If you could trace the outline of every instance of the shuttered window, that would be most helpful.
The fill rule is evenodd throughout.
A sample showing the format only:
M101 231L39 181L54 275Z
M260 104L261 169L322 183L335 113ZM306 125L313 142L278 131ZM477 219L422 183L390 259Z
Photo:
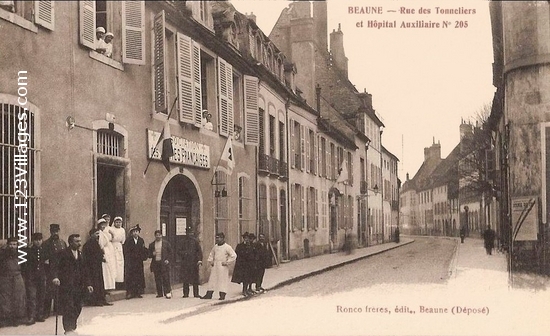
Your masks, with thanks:
M252 202L253 200L251 195L252 195L250 184L250 178L243 176L239 176L239 207L238 211L239 225L239 236L246 232L251 232L255 230L255 216L252 215L251 210L253 209Z
M145 1L122 1L122 48L123 52L122 57L123 63L145 65Z
M261 184L258 186L259 202L259 232L257 233L262 233L268 236L268 229L269 231L268 224L269 224L267 204L268 204L267 186L265 184Z
M79 23L80 25L80 43L89 48L95 50L95 31L96 27L95 10L95 1L79 1L80 19Z
M43 27L53 31L55 24L54 5L54 1L35 1L35 23Z
M188 37L180 33L177 33L177 51L178 73L178 95L180 119L181 122L194 123L193 104L193 69L192 65L193 59L193 44L191 38Z
M200 126L202 123L202 77L203 75L201 69L201 53L199 44L193 40L192 47L192 51L193 59L192 57L193 83L193 108L194 122L196 126Z
M153 74L154 78L154 92L155 112L167 112L166 79L166 58L165 35L165 14L163 10L155 16L153 24L154 36Z
M250 76L244 76L245 110L245 145L259 145L260 130L258 108L258 78Z
M224 60L218 57L218 85L219 107L220 135L224 136L228 136L232 135L233 131L233 77L232 66Z

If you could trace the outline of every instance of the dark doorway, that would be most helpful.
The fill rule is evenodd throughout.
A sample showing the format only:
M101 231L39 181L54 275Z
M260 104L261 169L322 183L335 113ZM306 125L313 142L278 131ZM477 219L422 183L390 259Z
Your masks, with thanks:
M173 260L171 271L171 283L181 283L181 258L178 252L187 226L198 236L199 230L199 200L197 191L192 181L183 175L177 175L169 181L164 190L161 201L160 222L162 231L165 239L169 241L172 247L173 254L171 260Z
M113 218L119 216L125 219L125 203L124 180L124 167L112 164L98 163L97 166L97 211L98 217L105 213L108 214Z
M280 193L280 215L281 221L280 225L281 237L281 247L282 259L286 260L288 259L287 250L287 231L288 231L286 218L287 214L286 207L286 195L285 190L281 190Z

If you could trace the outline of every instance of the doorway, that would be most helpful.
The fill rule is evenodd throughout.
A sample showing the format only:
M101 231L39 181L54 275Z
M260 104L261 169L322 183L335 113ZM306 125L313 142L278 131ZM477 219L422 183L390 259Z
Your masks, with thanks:
M178 253L183 237L186 233L186 228L190 228L197 238L200 232L200 203L198 193L192 181L184 175L176 175L169 181L164 190L161 198L160 217L161 230L164 238L168 240L172 247L172 253L171 260L173 260L171 267L171 283L181 283L181 266L182 262L180 254Z
M288 231L286 218L287 214L286 207L286 194L285 190L280 190L280 217L281 221L280 225L281 241L281 252L283 261L288 259L287 248L287 238L288 240L287 231Z
M97 165L97 215L108 214L113 218L119 216L125 219L125 196L124 185L125 181L124 166L113 164L98 162Z

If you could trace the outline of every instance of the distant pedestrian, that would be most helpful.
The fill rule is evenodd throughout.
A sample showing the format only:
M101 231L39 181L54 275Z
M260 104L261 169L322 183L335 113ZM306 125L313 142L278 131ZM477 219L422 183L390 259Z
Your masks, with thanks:
M143 239L139 235L141 228L138 224L130 229L130 235L124 244L125 270L126 299L137 298L142 298L142 294L144 293L145 283L143 262L147 260L149 254Z
M27 314L28 320L27 325L31 325L35 323L35 321L41 322L45 321L44 312L44 304L46 289L46 280L47 282L45 267L44 253L42 245L43 241L43 235L39 232L31 234L32 245L29 247L24 249L27 254L26 257L27 261L21 264L22 272L25 282L27 305Z
M395 243L399 243L400 241L400 232L399 227L396 227L395 231L394 232L394 238Z
M181 243L181 247L178 252L182 260L181 268L183 287L183 297L185 298L189 297L189 285L192 285L193 289L193 296L199 299L199 268L202 264L202 260L203 256L199 241L194 237L194 233L192 227L186 227L186 235L183 236Z
M105 219L102 218L97 221L97 227L100 231L99 238L99 245L103 251L104 257L104 261L102 264L102 270L104 281L104 290L110 290L115 289L116 267L116 263L115 250L112 244L112 235L107 228L107 223Z
M466 228L464 224L463 227L462 225L459 232L461 240L461 243L464 243L465 238L466 234Z
M491 226L487 226L487 229L483 232L484 244L485 248L488 255L492 255L492 251L494 247L495 232L489 227Z
M207 287L207 293L200 299L212 299L213 291L219 291L219 299L224 301L228 289L229 281L229 265L235 261L237 256L234 250L225 241L225 236L223 232L221 232L215 235L216 243L209 254L208 261L211 267L211 271Z
M102 264L104 261L104 255L99 243L100 229L93 229L89 231L89 238L82 248L82 254L85 268L89 275L90 284L94 289L93 293L88 298L88 304L92 306L108 306L113 304L106 301L104 286L104 282L102 270Z
M7 245L0 248L0 320L1 326L16 326L27 322L26 315L26 302L25 284L21 272L18 255L18 242L16 237L11 237L7 239Z
M114 266L115 270L115 288L123 288L124 278L124 256L123 245L126 239L126 232L122 225L122 217L115 217L113 222L113 226L108 228L110 233L112 237L112 243L114 250L115 262Z
M257 258L256 270L255 281L255 290L261 293L266 291L262 286L263 281L265 273L265 269L272 266L272 254L268 244L265 240L265 235L261 232L258 237L258 242L255 244L256 248L255 247Z
M52 302L54 298L57 288L52 284L51 280L53 279L51 275L51 266L55 261L57 254L61 251L67 248L67 243L63 240L60 239L60 225L55 223L50 225L50 236L42 245L43 249L46 275L47 279L46 288L46 292L44 306L44 317L47 318L50 314L52 310ZM54 311L57 309L54 307Z
M254 280L254 275L255 259L253 247L250 241L249 233L246 232L242 235L243 241L236 246L235 250L236 256L236 260L234 270L232 275L231 282L236 283L242 283L242 296L248 296L254 294L248 290L249 286Z
M77 327L77 320L81 312L83 299L89 293L93 293L93 288L90 283L80 250L81 244L81 237L77 234L71 234L68 239L69 244L68 248L59 253L58 257L52 267L53 284L59 287L59 310L63 317L62 322L66 334L73 332Z
M150 269L154 274L158 299L164 296L168 299L172 298L170 279L170 260L172 256L172 249L170 243L164 239L160 230L155 230L155 239L149 246L149 257L152 258Z

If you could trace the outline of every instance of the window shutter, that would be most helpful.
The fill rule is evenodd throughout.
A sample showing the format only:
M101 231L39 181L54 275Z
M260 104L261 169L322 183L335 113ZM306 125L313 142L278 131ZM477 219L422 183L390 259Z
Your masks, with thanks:
M201 69L201 61L200 46L197 42L193 41L192 44L192 58L193 80L193 109L194 121L196 126L202 126L202 91L201 80L202 76Z
M122 4L122 59L123 63L143 65L145 64L145 1L123 1Z
M306 211L305 196L305 188L302 184L300 187L301 206L301 212L300 210L302 221L301 219L301 224L300 229L303 230L304 230L305 218Z
M294 120L290 119L290 123L291 139L290 144L291 142L291 155L290 160L291 168L295 168L296 157L295 154L296 151L295 146L295 131Z
M318 189L315 188L314 190L315 196L314 209L315 207L315 214L314 229L318 229L319 225L319 196Z
M319 140L318 142L319 137L317 137L314 135L313 137L314 145L313 160L313 165L312 169L314 173L314 174L319 175L318 167L318 163L320 159L319 150L318 151L319 145Z
M165 15L164 10L155 16L153 25L154 35L154 58L153 60L154 90L155 112L165 112L167 108L166 81L166 75L165 60L166 56L165 49Z
M55 20L54 13L54 1L35 1L35 23L43 27L53 31L54 29L54 24Z
M180 122L189 123L193 123L195 122L193 110L193 71L192 62L194 61L192 52L193 46L193 42L190 37L184 35L178 32L177 35L177 53L178 75L178 95Z
M291 191L291 220L292 230L295 231L297 227L296 222L296 199L295 184L291 184L290 193Z
M310 145L310 137L309 128L308 128L304 126L304 131L305 143L306 153L305 151L306 157L306 171L308 174L311 170L311 159L312 155Z
M258 102L258 78L250 76L244 76L245 108L245 145L258 145L259 141L259 125Z
M301 125L300 126L300 168L303 172L305 168L305 126Z
M85 46L94 50L95 50L95 31L96 27L95 14L95 1L79 1L80 19L79 26L80 38L80 43Z
M219 131L220 135L227 136L231 135L233 131L233 103L232 96L233 98L232 82L232 66L223 59L218 57L218 84L219 104L220 108L219 111L220 129Z

